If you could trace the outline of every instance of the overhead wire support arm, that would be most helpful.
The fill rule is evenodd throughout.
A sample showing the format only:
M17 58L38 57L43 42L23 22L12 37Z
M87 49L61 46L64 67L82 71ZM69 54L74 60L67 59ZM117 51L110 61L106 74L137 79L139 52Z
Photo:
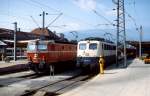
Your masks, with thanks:
M40 28L39 24L37 23L35 19L31 16L30 16L34 23Z
M138 26L136 22L135 18L133 18L130 14L125 11L125 15L126 13L128 17L133 21L134 25L136 28L137 31L138 27Z
M53 21L48 24L47 28L51 26L49 25L51 25L62 15L64 14L62 13L60 13Z

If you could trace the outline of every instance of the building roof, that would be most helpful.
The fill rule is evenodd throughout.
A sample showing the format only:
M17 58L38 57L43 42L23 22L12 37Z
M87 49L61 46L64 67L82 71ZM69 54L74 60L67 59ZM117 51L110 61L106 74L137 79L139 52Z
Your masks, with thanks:
M25 40L36 39L40 37L40 36L32 33L26 32L24 32L20 31L22 32L17 32L16 35L17 40ZM0 39L3 40L13 40L14 38L14 31L9 29L1 28L0 29Z
M7 45L7 44L1 41L0 42L0 46L4 46Z
M60 37L58 36L53 32L48 29L44 29L44 32L41 28L37 28L32 31L30 32L23 32L21 31L16 33L16 38L18 43L19 43L18 41L34 40L37 39L43 39L44 36L44 40L50 40L63 41L67 42L69 41L65 38ZM0 40L1 40L8 45L9 45L14 46L12 45L13 43L14 42L10 42L14 40L14 31L9 29L1 28L0 29Z
M46 27L44 30L41 28L37 28L35 29L30 33L34 34L46 37L50 39L60 39L57 35L48 29Z

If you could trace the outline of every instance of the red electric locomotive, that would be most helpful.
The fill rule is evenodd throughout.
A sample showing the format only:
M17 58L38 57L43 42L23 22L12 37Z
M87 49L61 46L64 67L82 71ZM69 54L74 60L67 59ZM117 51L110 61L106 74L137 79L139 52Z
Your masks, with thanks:
M49 66L63 66L64 63L58 63L60 62L75 61L76 59L76 53L77 47L76 49L76 44L60 42L57 42L53 40L46 41L42 40L34 40L29 42L28 41L27 53L27 57L29 61L29 65L32 70L36 72L41 72L45 71L51 67ZM67 67L66 65L65 67Z

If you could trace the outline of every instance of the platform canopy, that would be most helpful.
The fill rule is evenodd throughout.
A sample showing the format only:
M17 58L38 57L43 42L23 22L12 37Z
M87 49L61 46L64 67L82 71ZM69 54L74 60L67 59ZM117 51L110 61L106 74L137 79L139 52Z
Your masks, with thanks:
M150 41L142 41L141 44L142 47L145 48L150 48ZM138 48L139 46L139 42L137 41L127 41L127 43Z
M142 41L141 43L142 53L146 53L150 54L150 41ZM139 49L139 41L127 41L127 43L131 45L136 47L138 51Z

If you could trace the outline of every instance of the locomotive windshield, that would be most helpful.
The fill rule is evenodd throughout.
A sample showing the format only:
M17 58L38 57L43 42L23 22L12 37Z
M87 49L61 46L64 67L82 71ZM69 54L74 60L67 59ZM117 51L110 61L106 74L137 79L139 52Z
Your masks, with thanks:
M28 43L28 49L27 47L28 51L35 51L36 50L43 51L47 50L47 45L45 43L41 42L36 43L34 42L35 43L32 42L30 43Z
M89 45L89 49L94 50L98 49L97 48L97 43L90 43Z
M45 44L38 44L38 48L37 46L38 50L43 50L41 51L47 50L47 45Z
M27 49L28 51L32 51L36 50L36 45L34 44L28 44L28 48Z
M45 42L41 41L39 41L37 47L38 50L43 51L47 50L47 44Z
M79 49L81 50L85 50L86 48L86 43L82 43L80 44L79 45Z

